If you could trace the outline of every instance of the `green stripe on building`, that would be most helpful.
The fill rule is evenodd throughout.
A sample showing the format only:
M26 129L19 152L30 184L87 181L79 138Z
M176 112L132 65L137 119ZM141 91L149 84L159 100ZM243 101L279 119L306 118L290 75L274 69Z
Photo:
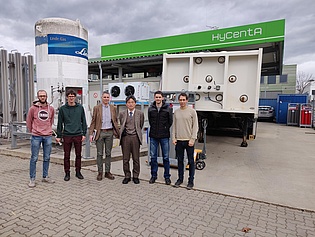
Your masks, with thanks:
M284 41L285 27L285 19L248 25L234 27L187 34L142 40L101 46L101 60L113 60L125 58L160 55L164 53L180 53L198 51L227 48L231 47L242 46L257 44L261 44L269 42L277 42Z

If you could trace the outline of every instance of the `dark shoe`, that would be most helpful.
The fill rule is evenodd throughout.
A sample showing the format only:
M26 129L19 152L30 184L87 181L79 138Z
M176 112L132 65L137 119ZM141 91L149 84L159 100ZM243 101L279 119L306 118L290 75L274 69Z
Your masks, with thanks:
M157 178L158 177L151 177L150 181L149 179L149 184L151 184L155 183L155 182Z
M131 178L124 178L122 182L122 184L129 184L127 183L131 181Z
M133 178L133 182L136 184L139 184L140 182L138 178Z
M80 171L77 171L76 173L76 177L79 179L84 179L84 178Z
M178 188L183 182L184 181L179 180L178 179L174 185L174 187Z
M166 185L170 185L171 183L171 182L170 178L165 178L165 183Z
M189 190L192 190L194 186L193 182L188 182L188 184L186 188Z
M105 172L105 176L103 177L110 179L110 180L114 180L116 178L109 172Z
M102 180L103 172L98 172L97 179L99 181L101 181Z
M70 172L66 172L64 179L64 181L69 181L70 179Z

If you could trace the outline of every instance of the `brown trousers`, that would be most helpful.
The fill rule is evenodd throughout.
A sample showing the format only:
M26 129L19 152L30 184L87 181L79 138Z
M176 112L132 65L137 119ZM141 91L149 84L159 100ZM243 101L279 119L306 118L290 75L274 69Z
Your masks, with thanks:
M125 178L131 178L130 164L130 154L132 155L133 163L133 178L137 178L139 177L140 169L140 158L139 160L140 152L140 142L137 136L138 135L126 135L121 138L121 146L123 157L123 169L125 176Z
M65 172L69 172L70 170L70 156L72 145L73 144L74 144L75 152L75 168L76 172L80 171L81 169L81 161L82 141L82 137L81 135L79 136L64 136L63 138L64 144L63 142L64 156L64 170Z

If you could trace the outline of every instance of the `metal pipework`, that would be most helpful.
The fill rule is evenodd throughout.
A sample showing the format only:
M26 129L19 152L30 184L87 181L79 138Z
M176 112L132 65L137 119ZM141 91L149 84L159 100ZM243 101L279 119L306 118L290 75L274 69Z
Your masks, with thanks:
M21 53L16 52L14 56L15 70L15 79L16 85L15 89L16 101L16 105L17 121L21 122L26 120L26 113L24 104L25 98L24 88L24 84L22 72L22 60Z
M33 102L35 98L34 85L34 57L31 55L27 55L28 69L28 86L29 92L28 94L30 103L32 103L32 100Z
M9 91L8 72L8 65L7 50L1 49L0 54L0 68L1 72L0 83L0 91L1 93L0 100L2 103L2 109L0 110L2 113L2 121L0 121L1 122L4 124L8 124L10 120L9 99Z
M16 121L16 89L15 91L16 86L16 82L15 77L16 79L15 70L14 54L10 53L7 55L9 56L8 65L8 75L9 87L8 85L9 91L9 101L10 113L10 117L9 121L11 122Z

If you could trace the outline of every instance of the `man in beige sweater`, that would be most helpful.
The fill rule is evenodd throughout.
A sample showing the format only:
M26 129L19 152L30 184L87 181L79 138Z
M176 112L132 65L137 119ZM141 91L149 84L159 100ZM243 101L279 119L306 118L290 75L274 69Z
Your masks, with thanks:
M172 138L173 143L175 146L176 154L178 161L178 179L173 187L179 187L183 183L184 175L184 151L186 150L187 155L188 159L189 169L189 173L187 189L192 189L194 185L195 164L194 163L194 145L197 138L198 126L198 120L196 111L192 108L187 105L188 101L188 95L185 93L181 93L178 98L180 104L180 108L176 109L174 113L173 121Z

